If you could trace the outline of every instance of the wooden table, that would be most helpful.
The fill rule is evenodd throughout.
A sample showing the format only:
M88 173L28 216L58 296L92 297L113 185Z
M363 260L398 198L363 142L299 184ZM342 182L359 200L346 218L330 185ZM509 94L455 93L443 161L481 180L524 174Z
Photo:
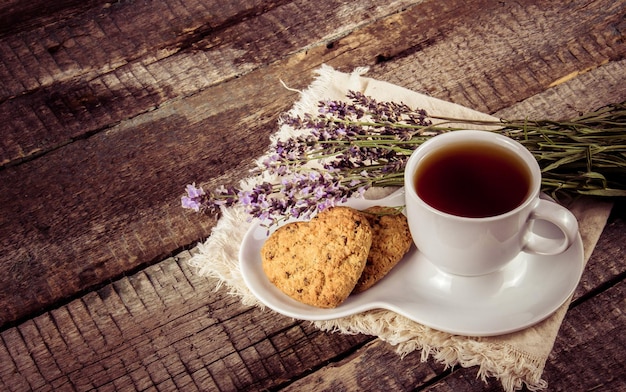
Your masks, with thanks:
M392 346L369 336L322 333L306 323L243 305L214 280L198 276L186 263L196 243L208 237L216 219L181 210L179 199L187 182L202 181L206 188L238 182L267 147L279 117L299 96L282 85L303 89L314 79L313 71L324 63L346 72L360 66L370 66L369 76L498 116L566 118L626 98L626 4L625 0L521 1L476 0L469 6L462 0L256 1L141 0L33 1L4 0L0 8L0 390L140 390L144 391L201 390L352 390L501 391L495 379L486 384L476 378L476 369L446 369L432 360L422 363L417 352L400 360ZM626 389L626 259L625 254L626 202L616 199L613 212L587 266L544 372L550 391L609 391Z

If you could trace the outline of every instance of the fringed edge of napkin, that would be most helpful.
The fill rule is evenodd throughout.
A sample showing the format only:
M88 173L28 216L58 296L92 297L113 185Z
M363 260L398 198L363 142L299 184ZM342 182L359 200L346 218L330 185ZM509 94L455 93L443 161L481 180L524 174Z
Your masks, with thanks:
M421 351L421 361L426 362L431 357L447 369L459 365L463 367L477 367L477 377L486 383L488 378L494 378L500 381L505 391L513 391L521 389L525 384L530 391L547 389L547 382L541 378L545 362L542 358L536 357L523 352L508 344L497 344L485 342L481 339L455 335L433 329L386 310L373 310L361 314L336 320L317 321L313 324L322 331L349 334L364 334L376 336L393 346L401 358L415 351Z
M197 245L197 250L188 261L188 264L196 269L198 275L217 279L215 290L219 290L225 283L228 288L228 293L239 297L242 303L247 306L263 306L246 286L239 265L239 251L245 235L252 223L247 221L249 216L241 207L222 209L220 218L212 230L210 237Z

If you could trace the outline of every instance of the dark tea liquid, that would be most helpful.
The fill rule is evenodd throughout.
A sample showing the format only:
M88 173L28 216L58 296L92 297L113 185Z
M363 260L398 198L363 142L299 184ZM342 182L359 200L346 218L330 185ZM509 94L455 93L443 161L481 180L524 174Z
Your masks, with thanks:
M418 196L430 206L440 211L459 216L476 218L494 216L513 210L521 204L530 192L531 180L530 170L522 159L503 147L486 143L464 142L443 147L426 155L419 164L414 177L415 188Z

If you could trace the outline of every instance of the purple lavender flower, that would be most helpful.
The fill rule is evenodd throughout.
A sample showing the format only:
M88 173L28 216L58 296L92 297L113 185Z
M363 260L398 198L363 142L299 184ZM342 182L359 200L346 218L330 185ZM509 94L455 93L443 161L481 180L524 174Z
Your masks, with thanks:
M196 189L195 183L186 185L187 196L181 197L181 204L183 208L192 209L197 212L199 212L202 206L202 198L205 194L204 190L200 187Z

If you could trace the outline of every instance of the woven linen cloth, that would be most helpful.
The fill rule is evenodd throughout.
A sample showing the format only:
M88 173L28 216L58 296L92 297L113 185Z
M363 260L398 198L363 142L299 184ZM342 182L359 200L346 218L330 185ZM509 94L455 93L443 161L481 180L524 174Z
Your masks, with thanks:
M541 390L547 388L547 382L542 377L544 367L569 304L569 299L558 310L545 320L522 331L493 337L469 337L449 334L427 327L388 310L374 310L334 320L312 322L316 327L325 331L374 335L394 346L400 357L420 349L422 362L431 358L447 366L477 367L477 376L485 380L490 376L500 380L505 391L516 391L525 385L531 390ZM317 72L317 77L307 89L301 92L301 97L291 110L292 115L317 114L319 100L344 100L348 90L359 91L380 101L392 101L405 103L411 107L425 109L428 114L457 118L494 120L494 117L461 106L437 99L388 83L361 76L367 69L360 68L349 74L340 72L324 64ZM197 247L197 251L189 261L199 274L217 279L217 289L224 283L228 288L230 294L238 296L244 305L263 306L248 289L241 274L238 257L240 247L246 232L253 224L240 205L222 209L222 214L208 239ZM581 199L569 207L578 219L584 250L584 259L586 263L606 223L612 204ZM263 181L281 181L266 174L260 174L255 177L244 179L240 185L242 189L251 189L254 185ZM273 141L291 136L294 130L281 123L278 130L272 137ZM386 196L391 190L374 188L367 191L364 197L374 199Z

